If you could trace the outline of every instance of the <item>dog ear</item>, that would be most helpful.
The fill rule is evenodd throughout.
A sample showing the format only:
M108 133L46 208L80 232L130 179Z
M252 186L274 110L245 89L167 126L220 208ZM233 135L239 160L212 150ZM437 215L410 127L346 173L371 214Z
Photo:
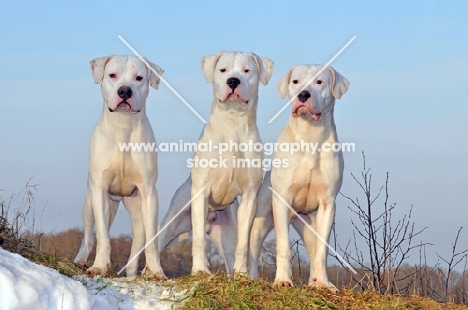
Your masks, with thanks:
M340 99L342 95L346 93L348 90L350 82L343 76L336 71L331 67L327 67L327 68L330 73L332 77L332 92L333 96L337 99Z
M106 65L113 57L113 55L110 56L97 58L93 60L90 62L92 74L95 83L97 84L101 83L104 77L104 69Z
M293 66L288 72L288 73L279 80L278 85L278 90L280 94L282 99L284 99L288 94L289 84L292 72L294 70L295 66Z
M272 75L274 68L274 62L270 59L265 57L259 56L253 53L252 57L255 62L257 65L258 72L259 76L259 80L263 85L267 85Z
M204 76L207 83L209 83L213 81L215 68L217 63L219 59L224 53L225 52L221 52L218 54L214 55L204 56L202 59L202 71Z
M149 67L148 69L149 73L149 83L152 88L156 90L158 89L158 85L160 84L160 80L162 75L164 71L162 68L155 64L148 61L147 62L151 67L153 69L152 71Z

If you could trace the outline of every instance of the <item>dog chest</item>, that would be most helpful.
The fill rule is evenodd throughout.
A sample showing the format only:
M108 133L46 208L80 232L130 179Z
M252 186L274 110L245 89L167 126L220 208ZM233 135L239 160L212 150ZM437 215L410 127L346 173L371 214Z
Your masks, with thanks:
M103 173L103 181L108 184L108 190L111 195L122 197L126 197L131 195L136 189L138 184L142 184L143 178L133 159L129 156L120 156L114 159L111 164Z
M211 190L210 197L210 204L211 208L216 208L217 206L224 207L230 205L237 197L242 195L246 189L248 189L260 184L262 179L262 170L257 168L254 169L245 167L238 167L236 168L230 167L223 169L214 169L210 171L208 180L209 180Z
M316 210L319 206L321 201L325 200L329 193L329 187L322 172L316 169L297 171L293 180L289 188L289 193L291 200L292 207L299 212L308 213Z
M326 191L325 190L327 186L324 184L320 184L313 186L309 184L299 185L293 184L291 187L291 191L293 194L292 206L295 210L299 212L308 213L316 210L319 206L321 198L325 195L321 194Z

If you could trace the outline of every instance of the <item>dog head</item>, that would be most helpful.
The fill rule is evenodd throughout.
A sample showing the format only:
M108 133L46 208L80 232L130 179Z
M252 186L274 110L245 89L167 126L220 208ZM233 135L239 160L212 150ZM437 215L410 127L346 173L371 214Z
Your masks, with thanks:
M137 57L133 56L109 56L94 59L90 63L93 77L95 83L102 83L101 88L103 97L109 111L112 112L120 111L124 112L137 113L141 111L148 95L150 84L154 89L158 89L158 85L163 71L160 67L148 61L147 62L151 67L151 69L146 66L144 62Z
M350 84L347 79L330 67L323 69L322 65L310 64L312 65L303 65L293 66L284 77L282 77L278 83L278 89L282 99L289 95L292 105L292 117L298 117L302 115L316 120L320 119L322 113L332 110L335 99L340 99L342 95L346 93Z
M258 88L259 82L266 86L273 72L274 65L273 61L265 57L258 56L254 53L236 52L222 52L216 55L206 56L202 58L202 70L205 78L208 83L213 82L213 88L214 96L219 106L225 109L232 108L242 110L246 110L250 109L258 95Z

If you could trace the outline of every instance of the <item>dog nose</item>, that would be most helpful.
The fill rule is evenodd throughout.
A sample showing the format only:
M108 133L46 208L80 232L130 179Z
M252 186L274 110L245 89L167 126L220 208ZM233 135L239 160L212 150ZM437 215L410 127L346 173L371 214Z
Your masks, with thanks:
M132 92L131 88L126 86L121 86L117 91L118 96L123 99L127 99L131 98L132 94Z
M240 80L237 78L229 78L227 81L227 85L233 90L240 84Z
M305 91L305 90L303 91L297 96L300 101L304 103L305 101L306 103L307 99L311 97L311 95L309 91Z

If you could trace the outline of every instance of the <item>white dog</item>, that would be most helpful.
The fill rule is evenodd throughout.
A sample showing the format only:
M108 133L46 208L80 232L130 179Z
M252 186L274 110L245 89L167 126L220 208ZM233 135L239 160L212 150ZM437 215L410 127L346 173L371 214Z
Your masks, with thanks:
M192 197L191 212L188 208L171 223L167 230L161 232L160 245L162 249L179 234L192 228L193 240L192 252L193 256L192 273L209 273L205 250L205 231L212 238L225 262L227 272L247 273L247 265L249 234L252 222L255 215L257 192L262 182L263 170L261 165L263 154L252 149L246 150L231 148L219 154L218 144L224 143L235 145L242 143L261 143L256 123L256 112L258 101L258 90L259 82L266 85L271 77L274 65L270 59L250 53L234 52L222 52L216 55L207 56L202 59L202 70L207 82L213 82L213 92L214 98L209 120L204 129L198 145L212 143L215 147L207 152L197 149L194 159L205 160L211 163L209 167L198 165L194 160L191 176L176 192L171 202L169 210L160 226L163 227L173 219L175 215ZM237 159L247 160L248 164L243 167L236 167ZM241 197L240 205L236 211L237 196ZM196 196L203 189L202 193Z
M100 83L104 102L102 113L92 135L90 146L88 190L83 212L84 226L84 236L80 250L74 262L86 262L94 242L93 229L95 223L97 243L96 256L93 266L87 269L87 274L94 275L98 274L105 275L110 264L110 244L109 229L121 199L129 212L132 224L132 245L130 259L157 233L158 203L158 195L155 186L158 174L157 165L157 153L121 151L119 143L155 143L154 135L146 114L145 102L149 92L149 84L156 90L160 81L159 76L164 72L159 66L149 63L158 74L154 74L139 58L131 56L108 56L90 61L94 83ZM160 262L157 241L153 241L145 250L147 268L157 280L165 278ZM127 276L135 276L138 268L138 259L134 259L127 269Z
M318 65L293 66L289 71L278 83L278 89L283 99L288 93L292 101L292 115L279 136L278 143L284 144L298 143L304 149L294 152L277 150L274 155L274 159L287 160L289 167L272 168L270 185L270 173L267 174L259 192L259 203L256 217L252 226L249 258L250 272L253 277L258 277L258 260L265 237L274 226L276 235L277 267L275 285L292 286L290 261L291 257L288 230L291 222L304 241L311 263L309 285L328 288L333 291L337 290L335 286L329 282L326 271L327 247L285 204L282 199L297 212L317 233L322 239L328 242L335 215L335 200L341 186L344 163L341 151L334 152L330 149L333 144L338 142L333 113L335 101L348 91L349 81L329 66L306 87L302 89L324 66ZM312 146L307 150L304 145L312 143L322 149L314 152ZM272 193L270 186L277 193Z

